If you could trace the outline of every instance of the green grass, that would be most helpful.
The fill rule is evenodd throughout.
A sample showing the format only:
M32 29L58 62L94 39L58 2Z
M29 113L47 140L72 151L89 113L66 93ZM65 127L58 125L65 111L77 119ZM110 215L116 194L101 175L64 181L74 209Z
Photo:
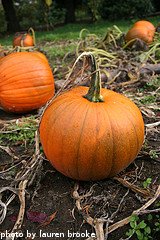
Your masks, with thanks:
M23 145L26 143L31 144L34 142L35 132L36 131L38 126L38 122L37 122L35 117L33 116L26 118L25 117L21 119L21 121L19 124L15 123L10 124L5 132L0 135L0 144L6 142L9 144L12 143L21 142L22 146Z
M137 19L133 19L131 20L127 20L111 21L113 22L107 21L101 21L103 20L93 23L82 23L68 24L63 26L57 27L55 27L55 29L51 31L37 31L35 32L37 45L42 47L42 49L46 51L50 57L51 60L55 57L64 57L66 53L74 51L76 47L80 32L83 29L87 29L90 33L95 34L101 37L105 36L106 33L108 29L114 25L115 25L123 32L127 32L128 30L133 24ZM6 35L0 38L0 44L4 46L10 46L11 48L12 44L13 34L9 35ZM156 26L158 23L158 18L154 18L150 19L147 20L150 20ZM47 42L52 42L52 44L50 45L44 44Z
M132 25L136 20L134 19L135 20L131 20L111 21L113 22L107 21L100 21L93 23L87 23L79 24L81 23L72 24L68 24L64 26L55 28L53 31L45 32L36 32L37 42L45 41L49 41L68 40L76 40L79 38L79 34L82 29L88 29L90 33L92 33L96 34L100 36L104 36L107 31L107 29L113 26L113 25L117 25L121 30L121 31L126 32ZM156 25L158 24L158 20L159 19L155 18L150 20Z
M127 30L127 28L129 28L130 23L125 21L121 22L115 22L99 21L101 22L86 24L78 24L80 23L74 24L69 24L62 27L57 28L56 27L54 31L48 32L44 32L44 36L42 33L37 32L37 40L39 41L43 41L43 40L47 41L51 41L56 40L56 41L61 40L74 40L78 39L80 31L85 28L86 29L87 29L92 33L94 33L103 36L106 32L108 27L110 27L114 25L114 24L118 26L123 31Z
M69 42L67 45L59 44L61 45L56 44L50 45L52 46L47 46L43 47L43 48L47 54L48 57L49 55L50 60L53 60L55 58L59 58L57 57L63 58L66 54L70 52L74 52L76 48L76 44L73 40L73 42Z
M137 19L133 19L131 20L127 20L111 21L113 22L107 21L99 21L95 23L82 23L68 24L63 26L57 27L54 30L50 31L44 31L42 32L36 31L36 35L37 43L39 43L45 41L50 41L69 40L74 40L78 39L80 31L84 28L88 29L90 32L102 36L106 33L108 27L113 27L111 26L116 25L124 32L126 32L132 25ZM13 34L9 35L6 35L0 38L0 41L1 45L12 45ZM156 25L158 24L158 18L151 18L150 21Z

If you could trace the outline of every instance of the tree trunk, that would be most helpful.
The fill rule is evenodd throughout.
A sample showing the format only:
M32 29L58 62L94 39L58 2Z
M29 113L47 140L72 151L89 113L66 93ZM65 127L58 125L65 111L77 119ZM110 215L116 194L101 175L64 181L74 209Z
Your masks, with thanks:
M13 3L13 0L2 0L2 4L4 9L6 21L7 23L7 31L11 33L14 32L19 31L20 29L19 23L17 18Z
M75 22L75 2L74 0L70 1L72 0L65 0L64 3L64 7L66 10L65 23L71 23Z

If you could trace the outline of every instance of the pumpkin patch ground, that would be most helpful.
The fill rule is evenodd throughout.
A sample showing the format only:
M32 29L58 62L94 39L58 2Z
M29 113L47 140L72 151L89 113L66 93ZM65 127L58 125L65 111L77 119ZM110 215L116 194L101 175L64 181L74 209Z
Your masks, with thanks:
M0 109L0 191L1 195L0 204L0 238L11 237L10 233L15 234L17 239L59 239L63 240L74 239L87 240L96 239L100 240L149 239L159 240L160 220L159 214L160 200L160 181L159 177L160 169L160 137L159 133L160 117L159 100L160 76L155 72L149 75L148 69L158 66L159 62L151 47L143 52L135 49L121 48L122 39L116 38L120 33L117 28L113 30L115 41L108 38L103 39L103 44L97 44L97 39L91 39L90 35L80 40L76 53L71 52L62 59L52 59L47 48L55 43L44 43L38 47L43 48L52 68L54 74L56 94L69 90L74 84L88 86L90 77L90 69L86 60L80 61L72 68L77 55L84 51L92 51L96 57L101 71L102 86L122 94L132 100L139 108L143 116L145 127L145 141L136 159L125 169L115 176L98 181L77 181L63 175L53 168L44 153L36 131L44 108L24 114L8 113ZM138 49L141 45L144 51L144 45L139 44ZM108 48L104 49L104 42ZM59 46L64 42L58 42ZM56 61L56 71L54 68Z

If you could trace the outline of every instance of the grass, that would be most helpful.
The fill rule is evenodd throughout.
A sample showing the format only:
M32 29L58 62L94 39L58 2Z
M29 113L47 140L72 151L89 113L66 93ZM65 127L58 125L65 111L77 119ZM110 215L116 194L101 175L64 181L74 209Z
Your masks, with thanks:
M37 122L35 117L33 116L31 116L27 118L26 117L22 118L17 124L17 122L9 124L6 128L6 132L5 130L4 133L0 135L0 144L4 143L2 142L12 143L21 142L22 145L26 144L24 143L32 144L34 140L35 134L35 132L37 129L38 122Z
M62 58L67 54L65 53L74 52L75 50L76 45L75 41L71 41L73 42L67 42L67 45L62 43L57 44L55 43L54 43L50 46L44 46L43 48L47 54L49 56L50 60L54 60L54 58ZM63 65L63 62L62 63Z
M137 19L131 19L133 20L129 20L109 21L101 21L103 20L93 23L82 23L68 24L63 26L57 27L56 26L54 30L48 31L36 31L36 35L37 43L39 43L45 41L49 41L68 40L74 40L78 39L79 35L79 32L84 28L86 28L92 33L103 36L106 32L108 28L114 25L117 25L122 31L126 32L132 25ZM1 45L11 45L13 36L12 34L10 35L6 35L0 38L0 41ZM156 25L158 24L158 18L151 18L150 21Z
M36 41L38 46L42 46L42 49L46 51L50 57L51 59L58 58L58 57L63 58L67 52L74 52L75 49L77 44L77 40L79 39L79 34L82 29L87 29L90 33L95 34L102 37L106 34L108 28L112 27L114 25L118 26L122 32L127 32L127 31L133 24L137 19L131 19L133 20L129 20L109 21L101 21L103 20L93 23L82 23L68 24L63 26L57 27L56 26L54 30L48 31L37 31L35 32L36 36ZM11 35L6 35L0 38L0 44L3 46L10 46L11 48L12 44L13 34L9 34ZM156 26L158 23L158 19L156 16L155 18L147 19L149 20ZM51 42L53 43L49 45L45 44L47 42Z
M80 31L85 28L89 30L92 33L103 36L106 32L108 27L114 26L113 25L113 24L117 25L123 30L121 31L126 31L130 24L130 22L126 21L113 22L103 21L99 21L101 22L91 23L86 24L88 23L80 24L81 23L73 24L68 24L64 26L57 28L52 32L45 32L45 36L38 32L37 35L37 39L40 41L46 40L45 41L65 39L68 40L74 40L78 39Z

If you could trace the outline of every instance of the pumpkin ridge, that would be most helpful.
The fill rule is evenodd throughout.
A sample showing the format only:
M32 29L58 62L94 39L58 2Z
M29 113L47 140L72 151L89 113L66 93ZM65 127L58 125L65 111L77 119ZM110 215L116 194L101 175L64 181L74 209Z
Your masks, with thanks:
M138 133L137 135L136 127L133 122L134 121L132 121L128 118L132 124L134 128L136 136L137 142L137 152L139 152L140 147L141 149L141 144L139 142ZM134 116L132 110L131 112L130 109L126 107L126 105L120 102L119 103L123 105L124 109L127 109L127 112L128 110L131 116L132 114L133 118L134 120ZM126 116L128 117L127 114ZM144 136L144 133L143 134Z
M49 94L45 94L45 96L43 96L43 101L38 99L32 98L32 99L31 103L30 101L23 103L25 102L20 102L20 100L14 102L10 100L11 101L6 101L4 98L4 101L1 97L0 102L0 106L7 110L8 109L13 110L15 105L16 105L17 109L17 112L20 112L21 110L19 109L23 109L22 110L22 112L24 108L28 110L26 111L29 111L42 107L48 100L50 98L53 96L53 92ZM39 100L38 104L37 101L37 100ZM24 99L23 97L22 100ZM8 106L9 104L9 108ZM15 110L14 112L16 112Z
M89 176L93 176L93 170L95 162L96 159L97 161L97 152L98 148L97 143L94 147L94 152L93 150L92 157L90 163L90 168L88 170L88 174ZM93 122L96 122L95 128L98 123L98 116L97 118L98 114L96 109L98 108L94 108L94 112L96 113L93 114L97 120ZM97 102L92 102L92 106L90 103L88 111L91 107L93 112L93 105L97 105L99 103ZM98 140L97 135L97 133L95 133L95 137L97 141ZM85 121L87 119L87 115L86 117ZM88 115L89 110L87 113ZM84 131L83 131L84 133L86 132ZM92 180L92 178L89 179ZM93 118L92 119L93 121Z
M124 112L125 110L126 114L124 114L133 127L134 133L136 137L136 151L134 155L134 159L135 159L139 151L140 147L140 146L139 142L137 138L138 138L138 136L135 125L134 125L132 120L128 117L128 111L130 115L131 114L134 120L135 116L131 113L133 112L129 110L131 109L127 108L127 106L125 104L119 101L118 104L122 105L123 109ZM128 151L129 154L130 152L130 160L128 161L128 165L132 162L133 158L133 156L131 159L131 151ZM111 172L113 172L114 167L114 163L113 161ZM131 150L131 143L129 140L128 144L129 142L129 146ZM129 101L130 102L136 106L135 104L128 99ZM124 97L126 98L125 95ZM112 174L111 175L112 177Z
M139 141L138 141L138 135L137 135L136 127L135 127L134 123L132 121L128 115L128 114L126 114L127 119L128 119L132 126L133 126L134 132L136 136L136 143L138 143L136 144L137 146L136 146L136 151L138 153L139 152ZM127 112L129 109L125 108L125 105L124 105L124 108L126 110L127 109ZM131 155L130 155L130 162L132 159L131 159ZM130 147L131 147L131 143L129 142L130 143ZM131 112L129 111L131 115ZM130 149L132 149L130 148Z
M43 62L43 60L39 57L38 57L35 55L28 56L28 58L24 60L18 59L18 58L16 55L14 58L16 59L11 59L14 57L11 58L10 56L12 55L10 55L6 56L5 57L0 63L0 67L2 65L4 65L3 70L2 69L1 73L5 72L3 71L12 70L12 68L16 67L14 66L12 61L16 60L16 64L18 64L19 68L21 64L23 67L25 62L26 64L27 67L27 64L32 64L33 66L33 59L36 58L37 58L36 60L38 59L39 62ZM10 61L8 64L8 59L7 57L9 56L10 58L9 61ZM48 64L44 62L43 64L45 65ZM36 63L37 62L34 62L34 66ZM21 55L20 58L22 58ZM30 58L31 56L31 60Z
M5 78L5 83L4 81L0 81L0 85L3 86L7 85L9 81L12 81L12 84L15 83L19 81L21 81L23 80L19 78L20 77L22 77L24 75L26 80L32 79L32 76L31 78L27 78L27 75L29 75L33 73L35 73L35 77L36 76L36 72L43 71L45 72L45 77L46 79L46 75L48 71L48 76L52 75L50 74L53 74L44 68L45 69L40 68L42 69L38 69L31 71L29 71L28 74L24 72L23 73L19 73L18 75L18 79L19 77L18 81L17 80L17 78L16 73L15 75L13 71L12 74L14 74L14 75L10 77L6 76L5 74L5 76L1 74L0 73L1 79L4 78L8 77L7 78L6 80ZM41 79L40 78L44 79L44 76L39 77L38 75L37 79ZM12 79L14 79L15 77L15 81L13 83ZM36 79L36 77L33 78Z
M128 120L129 122L133 127L134 133L136 136L136 152L138 152L138 144L139 146L137 138L138 137L136 131L135 132L135 127L133 123L132 125L132 122L128 116L127 115L127 114L124 114ZM132 160L133 160L131 148L131 144L132 144L130 140L130 138L128 138L128 145L130 150L127 149L128 153L129 153L129 157L128 164L129 165ZM114 162L112 165L111 171L112 173L114 166ZM124 108L123 111L124 113ZM127 113L127 111L125 112ZM137 153L136 154L137 156Z
M44 89L49 87L53 87L53 83L48 84L44 85L43 86L41 81L40 83L42 84L40 85L37 84L33 86L25 86L25 91L26 89L29 90L35 90L36 87L39 89ZM24 86L23 85L20 89L19 87L12 89L13 88L5 90L1 90L1 92L5 92L5 94L9 93L13 91L13 92L18 91L16 92L20 91L20 93L23 88L24 90ZM39 94L41 95L42 94L43 96L43 93ZM35 92L40 91L38 90Z
M4 99L2 95L1 99L1 103L4 102L4 100L7 105L7 103L10 104L14 105L16 103L17 106L22 106L20 105L25 106L25 105L27 106L30 102L30 105L34 105L37 103L34 101L39 100L39 102L41 102L40 100L41 99L39 98L43 96L43 98L47 97L48 99L49 94L52 98L53 94L53 91L51 91L47 92L49 91L45 92L44 94L39 94L38 96L34 95L36 96L32 96L32 99L30 99L30 96L23 96L18 98L17 101L14 97L14 102L10 97L10 99L8 98L7 100L7 95ZM28 97L28 101L27 102L23 102L24 99L27 99ZM3 104L0 104L0 105L1 106ZM44 101L43 99L42 103ZM22 103L21 101L22 99Z
M89 176L93 176L95 175L95 171L94 170L99 168L98 167L97 165L99 163L97 162L99 151L98 153L99 149L100 145L101 147L101 138L98 138L97 135L99 132L100 130L101 132L101 127L98 127L99 131L96 131L95 135L96 139L96 143L97 143L95 146L93 155L92 160L90 164L90 170L88 174ZM110 123L108 117L108 114L105 114L105 117L104 115L104 104L102 108L103 110L103 111L101 110L100 109L98 113L96 108L95 111L96 119L96 125L99 126L99 122L98 117L100 113L100 111L103 112L103 115L101 112L101 116L102 114L104 118L104 122L106 118L107 119L108 119L109 125ZM106 167L105 165L106 172L108 168L107 158L106 161L106 165L105 163ZM104 172L104 167L103 170L101 166L102 172ZM99 104L98 101L96 104ZM90 180L93 180L91 177ZM96 178L99 179L99 178L100 177ZM95 164L96 161L96 166ZM96 103L92 103L94 104ZM97 171L99 170L95 170ZM105 141L106 143L106 140Z
M91 164L90 169L89 175L92 176L93 176L93 174L94 162L96 155L97 157L97 151L98 147L97 149L97 143L94 150L94 152L93 156L90 166ZM97 121L96 119L96 125L98 125L98 115L96 111L96 117ZM97 141L97 133L96 135L96 143Z
M8 70L13 71L12 68L14 69L15 68L15 64L14 66L13 62L15 59L17 66L18 64L19 70L26 71L24 68L24 64L26 64L26 68L28 65L32 66L33 64L33 60L34 62L34 69L35 67L35 66L39 67L39 64L43 63L44 68L44 70L46 66L48 70L48 64L50 67L48 60L46 61L44 61L41 57L37 56L33 51L34 55L30 52L27 52L32 55L30 55L24 60L23 61L23 56L12 56L13 53L9 55L2 59L0 63L0 68L2 65L3 69L1 69L1 74L3 74L6 70L8 73ZM23 68L21 68L21 64L23 67ZM18 53L19 52L15 53L18 54ZM35 60L36 58L36 61L34 61ZM31 73L30 69L29 70ZM39 71L41 70L40 68ZM25 53L24 51L23 53ZM9 57L9 61L8 59Z
M114 137L112 125L109 114L108 113L108 109L104 107L106 106L103 105L102 106L106 113L108 120L108 121L110 125L111 132L112 142L112 159L110 160L111 162L111 164L110 173L108 174L109 176L112 170L112 167L114 163L115 150L113 149L115 149L114 146Z
M86 109L85 114L81 128L79 138L79 140L77 144L77 156L76 169L78 177L79 179L79 175L80 176L78 167L79 165L79 158L80 144L82 140L83 131L85 124L86 119L89 111L90 109L90 105L87 105L89 106L85 109L85 111Z
M80 106L84 104L83 103L78 101L80 103L78 104L79 103L76 104L75 109L72 109L72 116L73 118L73 114L76 114L77 112L78 109L79 111ZM79 179L78 166L77 161L76 163L74 162L76 169L77 174L76 172L76 174L78 177ZM69 176L73 176L72 173L73 172L68 169L70 168L67 169L69 174L71 175ZM62 158L63 160L63 156L64 152L62 148L62 150ZM68 118L69 122L72 120ZM76 161L78 159L77 157ZM74 113L73 111L74 110ZM81 134L81 131L80 132ZM79 147L79 144L78 145Z
M56 116L55 120L54 118L55 121L53 122L54 124L56 120L57 122L57 120L59 117L62 112L63 114L64 108L66 110L67 109L65 105L64 107L64 103L63 105L63 108L61 112L57 115ZM55 102L55 104L59 103L61 100L63 102L64 100L64 98L58 99L58 96ZM72 99L72 101L68 103L67 107L68 107L72 104L74 104L72 103L78 100L76 99ZM58 105L56 109L55 107L54 110L55 112L59 107ZM50 105L49 105L48 109L52 106ZM69 98L70 99L67 95L66 99Z
M111 177L112 175L113 169L115 168L117 161L117 156L118 156L115 150L115 147L117 139L115 134L113 133L113 129L115 129L115 127L116 125L116 130L117 129L119 128L119 124L118 119L119 113L118 113L115 111L114 111L109 114L110 110L112 110L112 108L112 106L109 106L111 109L106 109L105 109L108 115L108 117L110 122L112 135L113 146L112 144L113 148L113 156L111 160L110 158L110 162L112 159L112 165L109 176ZM117 124L114 126L112 122L112 118L116 119L115 124ZM127 146L128 144L130 148L130 143L129 140ZM112 115L114 112L114 116ZM119 142L116 144L120 144ZM118 148L117 146L116 150ZM116 158L116 162L115 160ZM122 133L123 135L123 132Z
M23 67L22 69L20 65L18 65L19 71L19 74L24 74L24 73L27 74L31 72L45 70L47 68L48 70L48 66L45 64L42 65L44 66L39 66L39 65L38 63L36 67L36 64L33 65L32 61L29 63L28 61L27 64L25 60L22 65ZM12 70L12 74L13 73L15 72L13 71L15 67L16 66L12 64L12 66L10 66L5 69L3 68L1 72L2 77L4 73L5 74L6 71L8 74L8 70ZM25 70L23 64L26 63L26 67ZM34 69L32 71L32 66L34 66ZM29 72L26 72L26 71L27 67ZM9 68L13 67L13 70ZM3 67L1 64L0 67ZM21 73L20 72L21 70L23 72ZM16 68L15 73L17 70ZM51 68L50 69L51 71Z
M77 99L74 99L76 100L69 103L66 100L66 103L68 103L67 106L65 105L59 114L59 112L56 112L56 117L52 123L52 124L50 125L55 126L55 122L58 121L59 117L64 114L64 110L65 108L67 114L67 109L71 107L70 105L74 103ZM62 147L61 152L61 167L63 170L64 173L66 170L64 170L64 165L62 159L63 161L63 156L64 152ZM83 103L79 102L80 103L75 105L75 109L74 113L78 112L77 111L78 108L79 110L79 106ZM45 146L49 146L48 142L50 141L50 137L46 138L47 140L47 145ZM54 132L52 128L52 131L49 127L47 130L49 130L46 132L52 132L50 133ZM68 119L69 123L71 120L69 117ZM58 110L58 108L55 109L54 107L54 111ZM65 126L67 126L67 122L65 122ZM49 152L47 148L46 153L48 153ZM72 171L69 171L71 175L72 175ZM46 136L48 136L50 135L46 133ZM65 139L63 138L62 137L63 141L63 143ZM41 126L42 128L44 127L42 126ZM50 112L49 115L50 117ZM64 100L63 98L62 100Z

